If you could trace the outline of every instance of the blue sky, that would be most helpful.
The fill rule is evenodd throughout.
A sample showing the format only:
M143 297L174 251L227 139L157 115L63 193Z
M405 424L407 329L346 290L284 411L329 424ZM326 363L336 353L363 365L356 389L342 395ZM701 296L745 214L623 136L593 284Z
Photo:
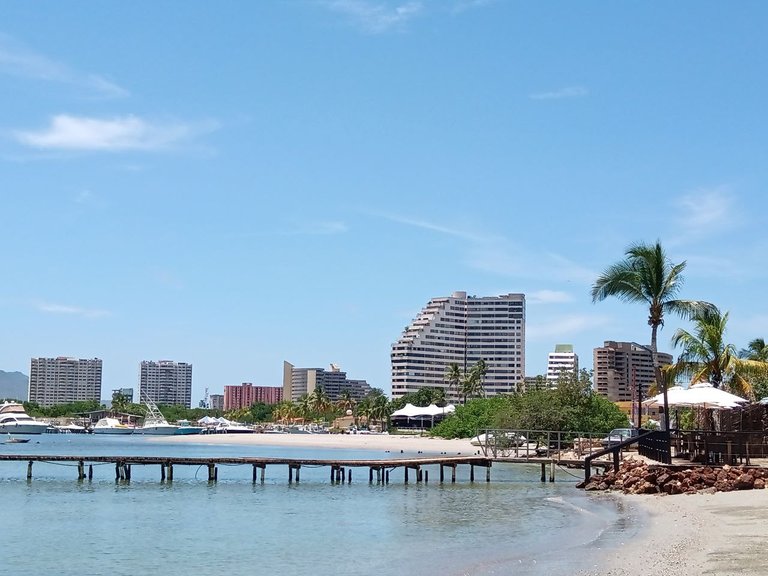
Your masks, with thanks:
M280 385L283 359L303 367L339 363L350 375L389 391L389 347L428 299L461 290L481 296L523 291L527 296L527 375L541 374L556 343L573 343L584 367L591 368L592 349L608 339L649 342L645 308L608 301L593 305L588 292L595 277L633 242L661 240L674 262L688 261L683 297L709 300L730 313L728 339L741 348L753 337L768 337L768 300L764 298L768 164L767 5L762 2L521 2L484 0L306 0L250 2L73 2L0 2L0 184L2 281L0 285L0 370L28 372L31 356L100 357L104 362L103 390L137 385L139 361L169 359L194 363L193 402L230 384ZM659 348L671 352L669 341L680 322L668 317Z

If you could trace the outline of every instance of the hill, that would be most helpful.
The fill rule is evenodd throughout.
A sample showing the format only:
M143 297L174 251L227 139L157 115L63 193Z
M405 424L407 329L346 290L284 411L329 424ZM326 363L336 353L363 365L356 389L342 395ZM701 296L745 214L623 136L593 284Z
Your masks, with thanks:
M6 398L26 401L28 398L28 376L20 372L7 372L0 370L0 399Z

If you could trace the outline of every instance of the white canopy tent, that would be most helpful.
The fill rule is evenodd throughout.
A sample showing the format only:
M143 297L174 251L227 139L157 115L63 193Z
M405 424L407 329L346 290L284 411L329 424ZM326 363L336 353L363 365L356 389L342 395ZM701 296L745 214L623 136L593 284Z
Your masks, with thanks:
M691 384L687 389L680 386L673 386L667 390L668 402L669 407L697 407L713 409L728 409L738 407L744 403L748 403L748 400L714 387L710 382L700 382L702 383ZM663 394L659 394L644 401L643 406L663 407Z

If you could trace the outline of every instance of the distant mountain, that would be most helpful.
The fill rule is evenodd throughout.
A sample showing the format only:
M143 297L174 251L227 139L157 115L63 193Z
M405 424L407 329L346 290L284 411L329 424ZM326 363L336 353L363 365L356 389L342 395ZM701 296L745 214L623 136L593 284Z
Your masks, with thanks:
M6 398L26 401L28 398L28 376L20 372L7 372L0 370L0 399Z

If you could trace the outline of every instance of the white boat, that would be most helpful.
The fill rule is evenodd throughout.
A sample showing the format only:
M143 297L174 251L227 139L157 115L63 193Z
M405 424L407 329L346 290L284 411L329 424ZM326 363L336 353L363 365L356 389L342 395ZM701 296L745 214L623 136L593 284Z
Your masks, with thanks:
M177 423L178 427L175 433L177 435L185 435L202 434L205 428L198 426L194 426L187 420L178 420Z
M41 434L45 432L49 426L47 423L38 421L26 414L23 405L15 402L9 402L5 401L0 407L0 433L15 434Z
M145 396L144 402L147 407L147 413L142 426L135 429L135 433L149 435L173 435L177 433L179 426L168 423L153 401Z
M96 434L125 435L134 433L135 428L124 424L116 419L107 417L99 420L93 427L93 433Z

